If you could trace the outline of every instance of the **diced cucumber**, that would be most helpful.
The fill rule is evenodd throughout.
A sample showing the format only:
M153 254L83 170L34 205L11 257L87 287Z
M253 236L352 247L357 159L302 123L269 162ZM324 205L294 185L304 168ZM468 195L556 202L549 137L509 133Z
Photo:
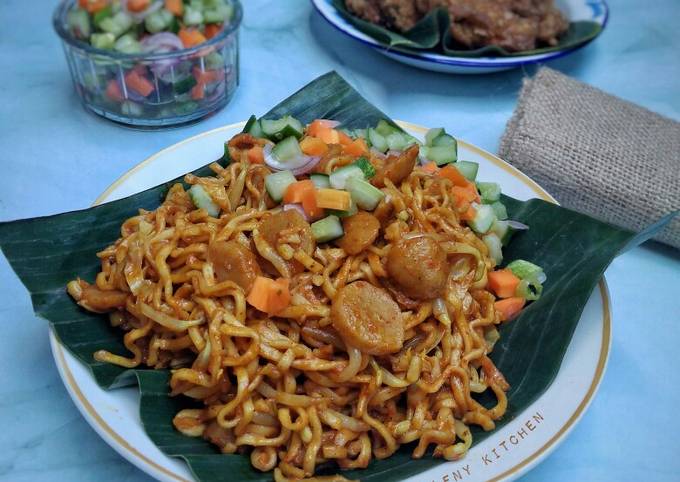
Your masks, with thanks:
M543 289L543 285L535 279L522 279L516 289L515 295L527 299L525 300L534 301L539 299L542 293Z
M425 142L427 146L431 146L434 140L445 133L445 132L444 128L432 128L427 131L427 132L425 136Z
M468 161L459 161L454 165L458 170L464 177L470 181L474 182L477 176L479 165L476 163Z
M189 190L188 193L194 205L199 209L205 209L210 217L218 217L220 212L220 207L214 202L210 196L202 186L198 184L193 184Z
M367 129L355 129L353 132L353 137L357 138L361 138L366 139L368 135L367 133Z
M425 157L436 163L439 167L440 166L454 162L457 160L457 152L449 146L434 146L425 148Z
M187 6L186 5L184 12L183 21L185 25L192 26L197 26L203 23L204 19L201 10Z
M260 121L254 116L251 117L244 128L244 132L248 133L254 137L259 138L264 138L265 136L263 130L262 130Z
M203 10L204 23L221 23L226 22L230 20L233 14L233 6L225 4L221 2L215 2L214 5L211 5L204 1L204 7L210 7Z
M286 138L274 146L272 150L272 154L279 160L283 162L289 161L293 159L296 159L303 155L301 148L296 137L292 136L287 138Z
M489 205L493 210L497 219L502 220L506 220L508 217L507 210L505 206L500 201L496 201Z
M478 182L477 186L479 190L482 202L486 204L489 204L499 200L501 192L501 187L498 183L488 182Z
M225 64L223 56L217 52L212 52L207 56L205 58L205 63L206 69L211 70L217 69L223 67Z
M284 116L283 118L274 120L268 119L261 119L260 124L265 135L270 139L274 141L278 141L292 136L298 139L302 138L304 130L304 128L301 122L291 116Z
M495 219L490 227L490 231L494 233L498 236L504 246L506 243L506 239L509 240L512 230L509 225L508 221L501 220Z
M90 35L92 30L88 13L85 10L78 8L69 11L67 15L67 24L72 32L80 39L87 39Z
M94 25L100 28L101 21L113 15L113 10L111 5L108 5L102 9L98 11L92 16L92 20Z
M112 16L105 18L101 21L99 26L102 31L113 33L117 37L128 31L133 25L134 21L131 15L123 11L121 11Z
M452 136L448 134L442 134L434 139L432 142L433 147L445 146L449 146L453 147L457 149L457 143L456 139Z
M147 16L144 22L146 28L149 32L153 33L157 33L162 31L168 28L175 16L169 11L165 9L160 9L160 10L153 12Z
M132 34L125 34L117 39L114 45L114 49L117 51L128 54L141 53L141 45Z
M368 132L368 139L372 147L376 149L381 152L386 152L388 149L388 144L386 138L379 133L373 128L369 128L367 132Z
M335 189L345 189L347 180L351 177L357 177L363 180L364 178L364 174L361 168L355 164L351 164L340 168L336 170L331 173L329 179L331 187Z
M390 135L394 133L401 133L401 131L383 119L379 121L375 128L378 133L384 137L388 137Z
M376 172L374 167L366 157L359 157L353 164L361 169L364 175L365 179L370 179L375 176Z
M107 32L102 33L93 33L90 37L90 42L93 47L101 49L113 49L115 44L116 38L114 34Z
M178 81L173 84L174 91L178 94L183 94L188 92L195 86L197 82L193 75L189 75L183 79Z
M539 279L540 274L543 273L543 269L539 266L525 260L519 259L513 261L507 265L507 269L510 269L515 275L521 279Z
M346 190L350 192L352 198L356 203L358 207L364 210L371 211L375 209L376 207L385 196L383 192L362 178L356 177L351 177L346 180L345 186Z
M287 170L273 173L265 177L265 187L271 198L277 202L281 202L288 186L296 182L296 179L292 172Z
M327 188L331 187L329 176L324 174L311 174L310 179L313 183L316 188L320 189Z
M479 205L475 204L476 214L473 220L468 223L472 230L480 234L488 232L496 218L494 211L490 205Z
M326 212L329 215L334 215L340 217L338 218L343 218L355 215L358 211L357 205L353 199L351 199L350 204L350 208L346 211L327 209Z
M502 250L502 244L498 236L494 233L490 233L483 236L482 239L485 244L489 250L489 255L495 262L498 266L502 261L503 257Z
M341 222L338 217L333 214L311 224L311 228L313 235L317 242L324 243L340 237L344 234Z
M399 132L394 132L385 137L387 142L389 150L395 150L400 151L404 150L408 143L406 137Z

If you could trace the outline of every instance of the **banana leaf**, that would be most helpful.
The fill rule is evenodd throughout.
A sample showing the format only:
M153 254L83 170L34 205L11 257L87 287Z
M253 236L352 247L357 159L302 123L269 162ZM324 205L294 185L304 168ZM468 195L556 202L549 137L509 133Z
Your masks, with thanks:
M96 362L91 354L102 348L125 355L121 332L110 327L106 316L86 312L71 300L65 290L66 283L77 276L92 281L100 266L95 253L118 239L121 223L140 209L155 209L168 188L168 183L120 200L84 210L46 217L0 223L0 247L14 270L30 293L35 313L48 320L60 342L89 369L99 385L107 390L136 382L140 390L140 415L147 434L165 454L185 459L198 480L205 482L228 480L271 480L271 475L252 470L248 456L220 454L205 441L184 436L174 430L171 419L178 411L195 403L185 397L168 397L169 371L129 370ZM505 250L506 260L524 258L541 265L549 277L542 298L525 309L517 319L501 327L501 339L491 357L511 384L508 412L497 426L502 426L514 418L545 391L555 377L586 302L611 260L631 243L641 243L664 225L662 221L648 231L637 235L542 200L519 201L506 197L504 201L512 218L529 225L530 229L517 235ZM288 113L307 123L316 118L331 118L341 121L347 128L363 128L374 125L386 116L367 101L336 73L332 72L317 79L278 105L264 116L273 117ZM419 460L410 459L411 447L406 446L386 460L373 461L367 469L342 474L350 478L379 481L399 480L442 462L427 456ZM473 431L476 443L489 435L480 431ZM199 175L208 171L205 167L196 171Z
M333 5L341 16L359 30L384 45L386 49L395 50L413 54L419 51L442 54L453 57L512 57L541 54L563 50L569 50L589 42L598 36L602 32L602 27L599 23L592 21L577 21L571 22L567 31L561 35L557 45L518 52L511 52L500 46L492 45L474 49L462 49L453 42L450 30L450 17L448 11L443 8L434 9L407 31L402 33L372 23L355 16L347 9L345 0L333 0Z

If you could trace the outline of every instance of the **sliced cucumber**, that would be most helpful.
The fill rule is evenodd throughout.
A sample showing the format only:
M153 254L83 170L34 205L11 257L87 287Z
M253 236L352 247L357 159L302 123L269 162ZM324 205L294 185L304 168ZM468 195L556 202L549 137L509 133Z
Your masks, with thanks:
M187 6L184 11L183 20L183 24L191 26L196 26L202 24L204 20L201 10L197 9Z
M166 9L161 9L148 15L144 21L145 26L148 31L152 33L157 33L162 31L168 28L174 18L174 15Z
M353 137L357 138L361 138L366 139L368 135L367 133L367 129L355 129L353 132Z
M194 205L199 209L205 209L211 217L218 217L220 212L220 208L212 199L205 189L201 185L195 184L189 189L188 193Z
M283 118L275 120L267 119L261 119L260 122L263 132L268 138L274 141L278 141L292 136L298 139L302 138L304 130L304 128L301 122L291 116L284 116Z
M500 199L501 189L500 185L498 183L488 182L478 182L477 186L480 192L481 199L483 203L488 204L492 203Z
M502 261L503 257L502 250L502 244L499 237L495 233L491 233L482 237L483 242L484 242L489 250L489 255L495 262L498 266Z
M370 179L375 176L376 172L374 167L366 157L359 157L353 164L361 169L366 179Z
M244 127L244 132L248 133L254 137L259 138L264 138L265 135L262 129L260 121L255 118L255 116L251 117L252 122L249 120L248 124Z
M390 135L394 133L400 133L400 130L393 126L383 119L379 121L375 128L378 133L384 137L388 137Z
M496 218L495 212L490 205L479 205L475 204L476 214L473 220L468 223L471 229L477 233L482 234L488 232Z
M456 150L448 146L434 146L425 148L425 157L436 163L439 167L440 166L454 162L457 160L457 154Z
M502 220L506 220L508 217L507 210L505 206L500 201L496 201L489 205L493 210L497 219Z
M291 171L278 171L280 172L272 173L265 177L265 187L271 198L277 202L281 202L288 186L296 182L296 178Z
M444 134L435 138L432 142L432 147L444 146L448 146L453 147L457 149L457 142L455 138L448 134Z
M332 172L329 177L330 184L332 188L337 189L345 189L347 180L351 177L357 177L364 180L364 174L361 168L355 164L351 164L340 168Z
M408 139L403 135L399 132L394 132L385 137L387 142L389 150L395 150L400 151L404 150L408 143Z
M116 38L114 34L107 32L102 33L93 33L90 37L90 42L93 47L101 49L113 49L115 44Z
M543 269L539 266L525 260L519 259L513 261L507 265L507 269L510 269L515 275L521 279L534 279L538 280L540 275L543 273Z
M445 133L445 132L444 128L432 128L427 131L427 132L425 136L425 142L427 146L431 146L434 140Z
M459 161L454 165L464 177L470 181L474 182L477 176L478 171L479 167L479 164L473 162L467 161Z
M364 210L371 211L375 209L376 207L385 196L383 192L362 178L356 177L351 177L346 180L345 186L346 190L350 192L352 198L356 203L358 207Z
M272 153L277 159L285 163L287 161L298 158L303 155L301 148L296 137L292 136L287 138L286 138L274 146Z
M512 230L509 225L508 221L501 220L495 219L490 227L490 231L496 234L501 241L504 246L506 238L509 239Z
M341 237L344 233L340 219L333 214L311 224L311 228L313 235L317 242L323 243Z
M373 128L369 128L367 132L368 134L368 139L372 147L376 149L381 152L386 152L388 149L388 144L386 138L379 133Z
M320 189L325 188L330 188L331 186L329 176L324 174L310 174L310 180L312 181L316 188Z

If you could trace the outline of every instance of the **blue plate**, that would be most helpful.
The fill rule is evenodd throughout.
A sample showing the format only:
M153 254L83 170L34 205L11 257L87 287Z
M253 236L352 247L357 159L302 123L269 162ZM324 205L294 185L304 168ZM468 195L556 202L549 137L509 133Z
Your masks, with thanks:
M332 4L332 0L312 0L313 5L325 20L342 33L366 45L395 60L415 67L444 73L467 74L480 74L506 70L529 64L543 62L565 56L585 46L588 42L561 50L537 54L507 57L479 57L475 58L448 56L441 54L430 52L412 50L394 49L363 33L342 17ZM557 4L561 11L572 21L594 21L601 25L602 31L606 26L609 14L609 8L604 0L558 0Z

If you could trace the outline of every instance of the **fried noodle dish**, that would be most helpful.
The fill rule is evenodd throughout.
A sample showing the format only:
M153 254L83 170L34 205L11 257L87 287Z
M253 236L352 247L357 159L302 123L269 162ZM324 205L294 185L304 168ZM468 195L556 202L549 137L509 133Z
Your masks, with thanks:
M490 431L506 410L508 383L488 356L499 338L498 325L516 316L528 300L536 299L541 280L532 264L521 260L514 268L498 269L500 248L509 231L495 205L492 183L474 183L465 164L449 160L456 149L455 140L441 129L431 129L424 145L386 121L368 130L342 131L334 121L318 120L305 127L292 117L254 122L227 144L229 164L211 163L212 176L185 175L185 184L174 184L157 210L145 211L123 222L118 241L97 254L102 266L93 284L78 278L67 285L68 292L85 310L108 314L111 324L124 332L124 343L131 356L97 351L94 359L128 368L171 369L171 396L183 395L198 401L200 408L183 410L174 417L175 428L187 436L205 438L224 454L247 454L256 470L273 472L276 480L313 478L321 465L344 469L365 468L373 458L384 459L410 442L414 459L430 454L452 461L463 457L472 444L471 424ZM475 399L485 391L495 395L496 404L488 409Z

